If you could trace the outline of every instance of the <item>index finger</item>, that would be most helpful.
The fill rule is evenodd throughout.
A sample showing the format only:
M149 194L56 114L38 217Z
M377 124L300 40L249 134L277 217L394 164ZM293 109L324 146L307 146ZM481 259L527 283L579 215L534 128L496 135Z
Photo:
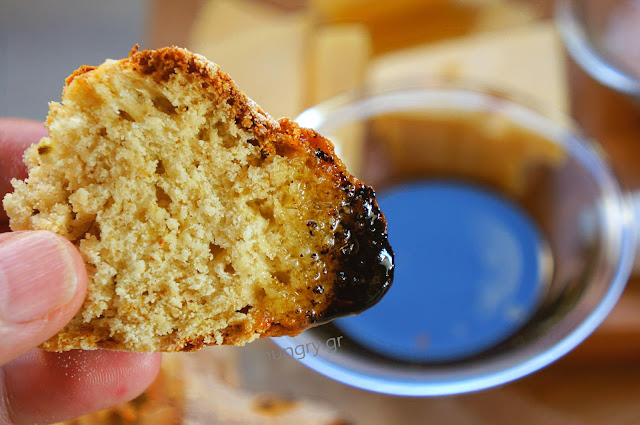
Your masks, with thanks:
M4 366L0 373L4 372L4 378L0 384L0 394L3 394L5 403L0 403L0 418L3 417L3 408L7 410L12 420L18 424L51 423L69 419L107 408L132 399L144 391L151 383L159 371L161 357L160 353L147 354L98 350L76 350L59 353L49 352L34 349Z
M0 118L0 204L6 193L12 192L12 187L9 181L13 178L23 179L27 177L27 170L22 160L23 153L31 144L36 143L43 137L47 136L47 131L43 124L39 122L30 120L15 118ZM8 219L3 208L0 207L0 233L8 223Z

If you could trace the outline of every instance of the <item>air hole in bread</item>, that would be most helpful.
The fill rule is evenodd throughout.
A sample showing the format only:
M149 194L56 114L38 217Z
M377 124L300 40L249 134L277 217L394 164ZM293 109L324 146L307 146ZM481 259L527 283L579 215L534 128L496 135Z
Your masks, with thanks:
M232 138L224 137L223 138L223 146L228 149L237 146L237 140Z
M202 127L201 127L196 137L199 140L207 142L211 140L210 130L208 126L206 125Z
M159 175L161 175L165 174L166 171L163 163L162 160L158 160L155 173Z
M46 145L44 146L39 146L37 150L39 155L45 155L51 152L52 148L50 146L46 146Z
M272 202L270 202L266 199L253 199L255 200L248 201L247 205L255 211L266 220L270 222L274 221L275 217L273 209Z
M165 209L170 205L172 201L170 197L160 186L156 185L155 187L156 191L156 195L157 201L158 206Z
M233 274L232 275L236 273L236 271L232 264L231 263L227 263L225 266L224 271L229 274Z
M123 110L118 110L118 113L119 117L127 121L134 122L135 122L135 119L127 112Z
M247 314L252 307L253 309L253 306L251 305L247 305L245 306L239 310L236 311L243 314Z
M68 205L70 210L71 219L72 221L76 221L77 219L77 213L78 212L74 211L73 207L74 206L69 203Z
M281 271L277 271L273 273L273 275L277 280L286 285L289 285L291 282L291 278L289 273L287 272Z
M218 245L214 243L210 243L209 246L209 250L212 255L214 260L222 258L225 254L227 250Z
M107 129L104 127L102 127L98 130L97 134L102 137L106 137L107 135Z
M259 287L255 293L255 297L258 301L262 302L267 296L267 293L265 289L261 287Z
M162 95L157 95L159 96L154 97L152 101L155 108L164 113L168 115L176 115L176 106L172 104L169 99Z
M93 236L96 240L100 241L101 239L101 231L100 226L98 222L94 221L89 228L87 232L88 234Z
M232 148L238 146L238 137L231 134L229 130L228 125L223 122L217 122L213 127L218 136L221 140L224 148Z
M145 222L147 221L147 208L139 208L141 209L137 209L134 216L136 220L142 221Z

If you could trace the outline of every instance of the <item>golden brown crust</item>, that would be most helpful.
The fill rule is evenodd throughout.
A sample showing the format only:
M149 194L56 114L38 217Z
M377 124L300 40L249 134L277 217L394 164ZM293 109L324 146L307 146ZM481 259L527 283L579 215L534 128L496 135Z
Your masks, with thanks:
M75 78L79 76L87 73L97 68L97 66L94 66L82 65L70 75L65 79L65 84L68 86Z
M155 50L148 50L138 51L133 48L129 57L121 61L123 66L128 66L145 75L150 75L162 81L168 80L171 74L181 71L196 76L202 80L202 88L210 92L214 92L220 99L230 105L235 116L236 124L263 136L278 131L278 124L240 90L226 73L222 72L217 65L198 55L174 46Z
M331 173L334 177L342 173L347 174L346 167L336 155L331 142L313 130L302 128L288 118L282 118L277 121L272 118L236 86L235 82L215 64L201 56L175 46L152 50L139 51L137 43L132 49L128 57L119 61L123 67L129 67L145 75L150 75L162 81L166 81L170 75L180 71L193 75L202 80L202 88L217 95L220 100L230 105L237 124L254 133L266 154L293 154L313 156L318 149L322 150L330 160L321 162L325 167L325 172ZM82 65L65 80L67 86L76 78L97 68L96 66ZM349 176L353 184L360 183L354 176Z
M346 168L340 159L336 157L332 143L313 130L301 128L287 117L276 121L267 114L243 92L237 87L234 81L215 64L198 55L177 47L168 47L156 50L138 51L136 44L127 58L121 61L123 66L128 66L146 75L151 75L165 82L171 74L181 71L193 75L202 80L202 88L215 94L222 101L230 105L237 124L254 133L266 154L278 153L303 154L313 156L319 148L332 159L323 163L331 162L332 168L325 170L335 176L341 173L347 173ZM87 72L96 67L83 66L73 74ZM354 184L358 182L355 177L350 176ZM83 67L87 70L80 72Z

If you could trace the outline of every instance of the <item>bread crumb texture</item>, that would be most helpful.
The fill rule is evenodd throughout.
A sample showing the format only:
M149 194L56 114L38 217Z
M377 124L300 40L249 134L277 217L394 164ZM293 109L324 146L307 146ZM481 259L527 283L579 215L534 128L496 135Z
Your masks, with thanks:
M78 246L87 266L89 281L87 297L79 313L62 331L41 346L47 350L107 348L142 352L192 350L211 344L241 345L263 335L297 334L335 310L340 269L340 223L354 193L367 188L346 173L330 142L310 130L301 129L286 119L275 121L244 95L218 66L185 50L173 47L152 51L133 51L126 60L109 60L97 67L82 67L68 78L60 103L52 102L46 124L50 135L28 149L24 158L30 174L25 181L13 180L14 192L3 199L12 230L46 229L64 236ZM378 299L389 284L377 279Z

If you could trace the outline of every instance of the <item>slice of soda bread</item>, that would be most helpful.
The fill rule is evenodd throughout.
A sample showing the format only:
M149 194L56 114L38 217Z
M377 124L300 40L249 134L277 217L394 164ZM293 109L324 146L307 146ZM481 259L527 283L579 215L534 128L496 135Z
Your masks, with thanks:
M377 302L390 285L393 273L393 254L388 242L385 220L376 203L374 191L349 174L328 140L311 130L300 128L288 119L274 120L251 101L219 67L200 56L176 47L138 52L136 45L126 60L109 60L97 67L82 66L67 79L61 103L51 103L47 123L49 135L24 153L30 176L24 181L13 180L14 192L3 199L12 230L45 229L65 236L79 248L90 276L86 301L77 315L61 332L42 345L46 350L91 349L101 348L142 352L192 350L213 344L241 345L262 336L294 335L315 324L362 311Z

